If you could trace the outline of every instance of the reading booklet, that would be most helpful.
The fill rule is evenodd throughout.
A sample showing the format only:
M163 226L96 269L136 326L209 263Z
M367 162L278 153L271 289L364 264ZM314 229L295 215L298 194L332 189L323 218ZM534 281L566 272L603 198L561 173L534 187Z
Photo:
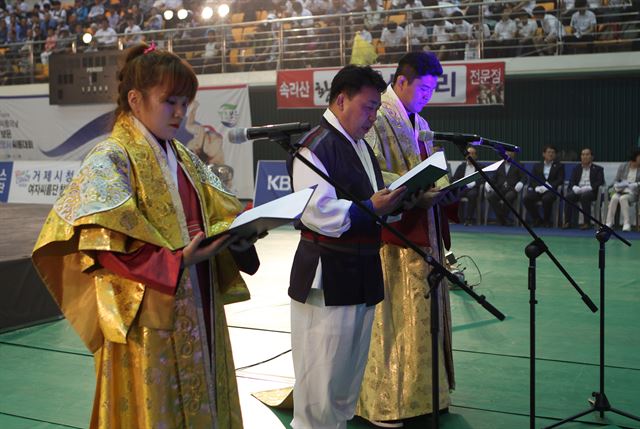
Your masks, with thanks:
M306 207L316 187L311 187L285 196L246 211L237 216L230 226L229 229L223 232L206 238L200 243L200 247L206 246L215 240L226 234L230 234L242 238L249 238L254 236L258 236L270 230L284 225L300 218Z
M420 190L425 190L435 183L440 178L447 174L447 163L443 152L436 152L389 185L388 189L392 191L404 185L407 189L406 195L411 195Z

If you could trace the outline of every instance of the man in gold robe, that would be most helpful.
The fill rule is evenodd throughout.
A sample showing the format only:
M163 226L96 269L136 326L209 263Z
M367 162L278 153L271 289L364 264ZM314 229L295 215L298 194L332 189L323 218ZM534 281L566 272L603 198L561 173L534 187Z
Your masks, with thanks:
M226 249L210 259L188 266L181 253L200 234L211 235L225 231L242 208L240 203L193 153L176 141L159 139L130 113L121 113L109 138L96 146L84 160L80 171L50 212L34 249L33 261L50 292L95 359L96 389L90 428L113 429L199 428L242 429L242 422L235 373L223 303L249 298L238 268L253 274L259 265L254 249L236 252Z
M430 320L430 301L424 297L429 287L427 280L431 267L413 250L406 248L393 236L383 232L383 246L381 250L385 290L385 299L376 309L369 355L357 410L357 414L382 427L402 427L402 420L432 412L432 391L431 368L432 362ZM419 140L420 131L429 130L429 124L419 114L430 99L437 86L438 76L442 75L442 68L438 60L432 53L407 53L400 61L392 83L382 97L382 105L378 112L376 123L366 137L367 142L373 147L387 185L414 167L434 152L432 142ZM402 220L393 224L416 244L441 262L445 245L449 247L448 215L455 216L455 194L436 191L448 183L446 176L437 183L435 188L421 195L414 209L402 214ZM450 303L446 283L442 282L431 296L439 299L439 341L440 409L446 408L450 405L449 393L454 387L451 335Z

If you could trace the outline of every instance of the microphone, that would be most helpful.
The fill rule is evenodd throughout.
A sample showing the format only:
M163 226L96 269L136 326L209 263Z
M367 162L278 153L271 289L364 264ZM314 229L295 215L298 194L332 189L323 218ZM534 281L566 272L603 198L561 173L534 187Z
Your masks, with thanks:
M423 130L419 132L419 140L426 141L435 140L448 141L457 144L464 144L474 146L481 146L490 147L499 151L507 151L520 152L521 150L519 146L494 140L484 138L475 134L450 133L442 132L436 132Z
M253 140L263 138L271 138L284 135L298 134L310 130L310 124L306 122L292 122L294 123L289 123L261 126L262 127L240 128L233 128L228 133L228 138L230 143L237 144L243 143L249 140Z

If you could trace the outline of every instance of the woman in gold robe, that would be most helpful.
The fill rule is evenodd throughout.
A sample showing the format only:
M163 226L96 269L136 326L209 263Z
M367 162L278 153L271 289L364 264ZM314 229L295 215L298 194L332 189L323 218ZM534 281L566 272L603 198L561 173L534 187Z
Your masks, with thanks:
M156 50L154 46L139 45L129 50L119 74L118 107L111 137L100 143L87 155L77 176L55 204L44 225L33 252L33 263L65 316L95 357L96 388L90 428L200 428L241 429L242 423L235 374L223 304L248 298L248 292L238 270L254 273L260 264L251 243L233 243L227 235L201 247L202 238L225 231L243 206L191 151L173 139L197 90L197 79L190 66L173 54Z

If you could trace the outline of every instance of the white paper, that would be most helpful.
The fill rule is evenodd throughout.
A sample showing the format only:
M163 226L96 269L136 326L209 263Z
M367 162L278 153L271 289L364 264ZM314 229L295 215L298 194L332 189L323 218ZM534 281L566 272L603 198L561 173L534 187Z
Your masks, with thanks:
M230 225L230 229L236 227L246 224L261 218L277 218L294 220L300 218L310 199L316 188L307 188L300 191L290 194L241 213Z

